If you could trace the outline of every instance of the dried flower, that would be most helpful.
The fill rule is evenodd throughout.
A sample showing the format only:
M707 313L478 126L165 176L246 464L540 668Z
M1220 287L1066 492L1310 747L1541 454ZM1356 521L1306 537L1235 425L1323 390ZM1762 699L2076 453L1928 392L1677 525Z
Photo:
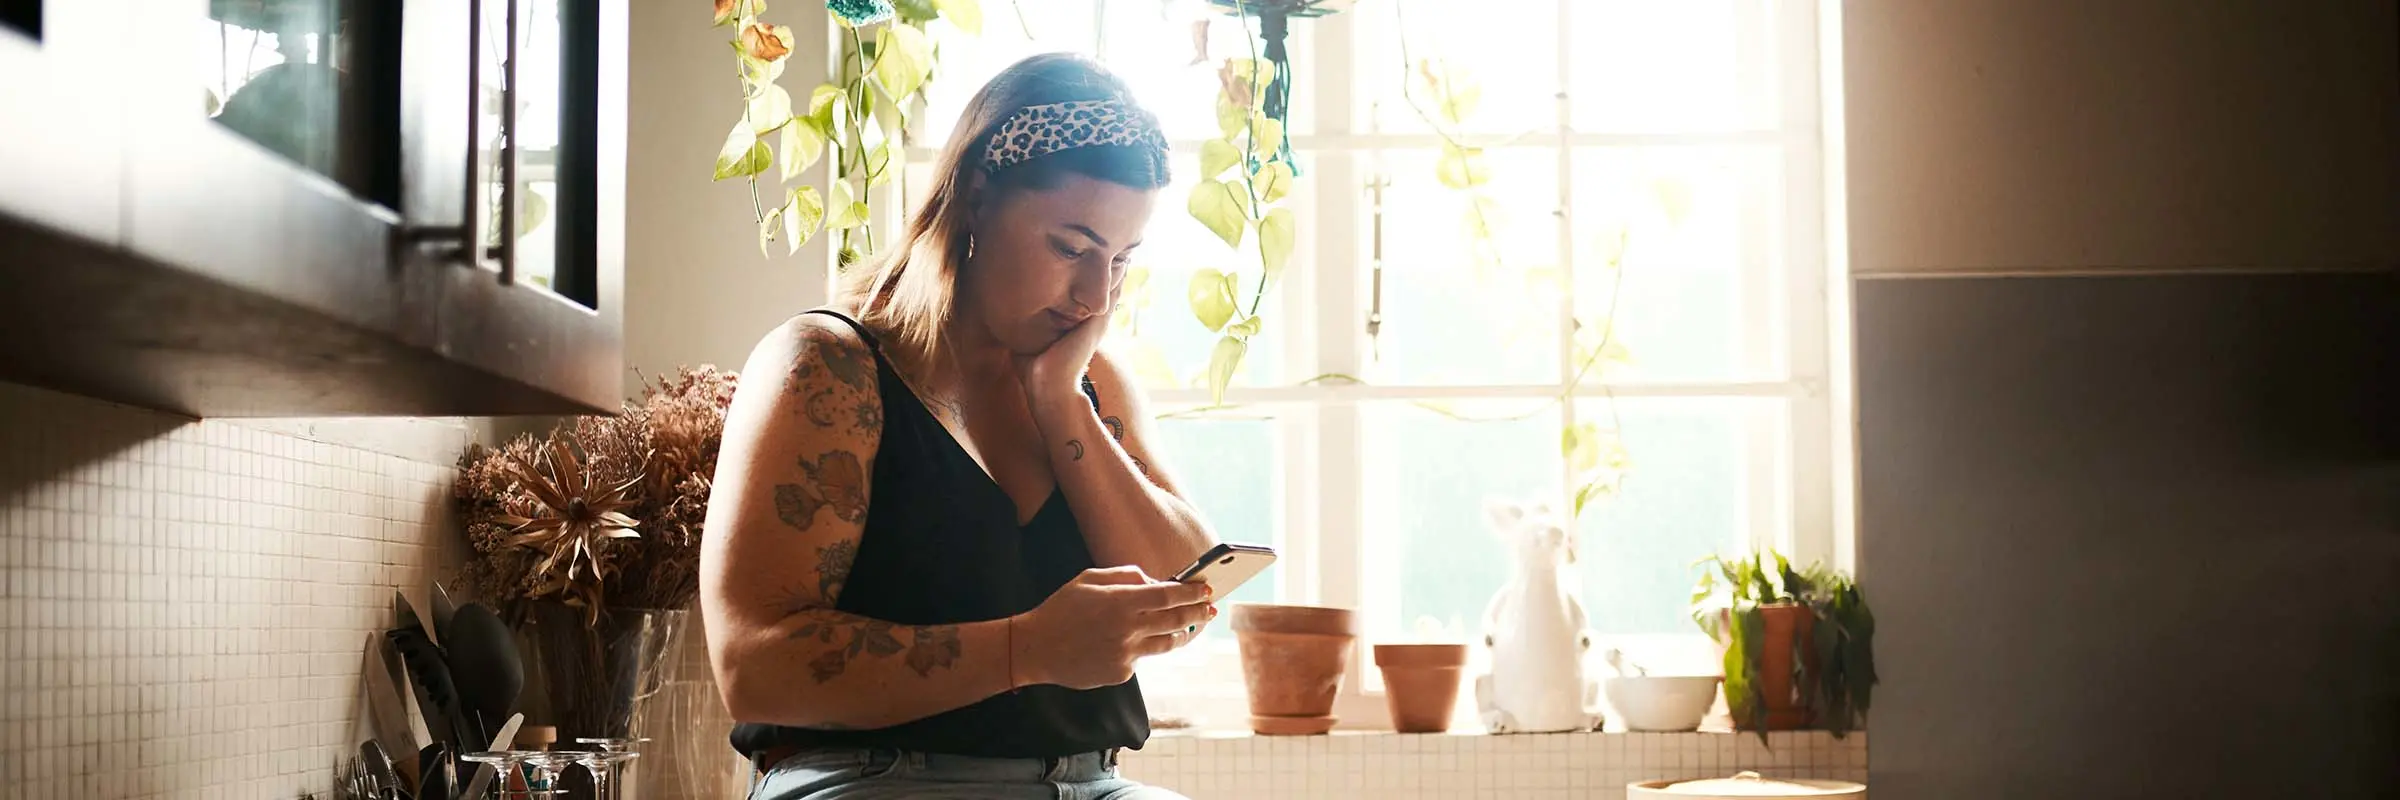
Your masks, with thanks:
M645 384L641 401L624 404L617 414L577 416L540 438L524 435L497 448L476 446L464 453L453 493L471 555L460 571L461 585L495 606L510 607L529 600L557 597L584 608L593 619L605 608L675 609L688 607L698 593L698 549L726 414L739 378L703 364Z
M637 521L621 512L635 505L626 496L645 477L638 472L620 482L602 482L595 470L586 468L565 441L553 441L550 447L538 454L535 465L513 464L515 477L541 504L534 516L503 515L497 522L510 528L509 545L541 551L543 558L532 570L541 580L536 596L564 593L568 603L583 607L596 618L600 606L599 583L613 572L602 540L638 538Z

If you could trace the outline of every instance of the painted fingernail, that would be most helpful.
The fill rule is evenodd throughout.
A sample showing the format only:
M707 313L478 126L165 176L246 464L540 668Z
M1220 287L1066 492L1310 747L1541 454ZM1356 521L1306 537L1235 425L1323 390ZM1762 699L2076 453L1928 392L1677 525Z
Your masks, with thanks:
M1204 600L1213 600L1213 587L1203 583L1204 595Z
M1218 608L1212 604L1208 608L1208 617L1213 620L1218 614Z
M1185 632L1187 634L1196 633L1198 625L1187 625Z

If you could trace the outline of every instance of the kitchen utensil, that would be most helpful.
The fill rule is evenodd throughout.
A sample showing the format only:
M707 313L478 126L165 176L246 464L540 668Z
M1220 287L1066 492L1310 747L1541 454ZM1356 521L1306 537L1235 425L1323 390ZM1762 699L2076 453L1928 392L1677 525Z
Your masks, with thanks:
M1610 677L1603 680L1603 693L1616 719L1621 720L1629 731L1644 732L1692 731L1699 727L1716 699L1719 677L1710 676L1666 676Z
M461 711L473 725L476 741L486 740L493 729L512 709L523 688L522 664L511 632L489 608L480 604L470 603L456 610L443 650L447 656L450 674L459 694Z
M467 800L480 800L496 773L491 760L476 758L480 755L488 755L507 749L523 722L523 714L512 714L509 720L503 724L499 732L490 742L490 747L481 753L470 755L462 754L462 760L479 762L474 775L461 797Z
M472 727L463 717L459 700L443 651L431 642L421 627L408 627L387 632L387 637L398 650L412 680L427 727L435 739L452 748L471 747L483 737L468 733Z
M401 784L390 758L380 745L371 741L360 744L361 759L371 780L375 785L372 793L379 798L388 796L393 792L400 790Z
M422 628L422 622L403 593L395 588L393 596L393 607L396 628Z
M410 730L405 698L391 673L387 672L383 637L376 633L369 633L362 652L362 691L367 701L367 726L372 739L390 753L414 753L419 747Z
M432 614L432 638L437 645L448 648L452 641L452 626L457 608L439 581L431 584L429 602Z
M1648 675L1647 669L1641 665L1632 661L1618 648L1609 648L1603 655L1603 659L1618 676L1639 677Z
M1865 785L1844 781L1765 778L1756 772L1742 771L1731 777L1688 780L1659 780L1635 782L1626 785L1627 800L1755 800L1759 798L1851 798L1863 800L1866 796Z
M455 782L452 778L453 766L443 745L437 743L426 746L417 756L423 770L416 795L425 800L450 800L453 796L450 790Z

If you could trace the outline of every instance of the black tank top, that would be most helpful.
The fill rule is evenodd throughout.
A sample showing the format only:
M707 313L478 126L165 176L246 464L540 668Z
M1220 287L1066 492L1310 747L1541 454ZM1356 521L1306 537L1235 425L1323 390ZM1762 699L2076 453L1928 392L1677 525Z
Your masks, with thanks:
M885 415L866 521L853 568L834 607L840 611L904 625L954 624L997 619L1031 610L1094 562L1062 490L1054 490L1028 525L1018 526L1016 504L936 419L886 360L872 334L857 322L835 311L814 310L850 325L874 352ZM1118 747L1139 748L1149 736L1147 713L1137 682L1090 690L1074 690L1052 685L1030 686L936 715L885 729L833 731L749 723L735 725L730 743L746 756L783 746L886 747L922 752L1009 758L1058 757Z

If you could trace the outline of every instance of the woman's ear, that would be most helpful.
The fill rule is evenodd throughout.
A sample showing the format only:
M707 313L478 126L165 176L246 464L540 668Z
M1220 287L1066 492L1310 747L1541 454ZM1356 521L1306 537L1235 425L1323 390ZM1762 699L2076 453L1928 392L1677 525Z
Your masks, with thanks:
M959 199L968 211L967 219L971 230L983 228L991 205L987 201L988 183L982 169L971 169L960 185Z

